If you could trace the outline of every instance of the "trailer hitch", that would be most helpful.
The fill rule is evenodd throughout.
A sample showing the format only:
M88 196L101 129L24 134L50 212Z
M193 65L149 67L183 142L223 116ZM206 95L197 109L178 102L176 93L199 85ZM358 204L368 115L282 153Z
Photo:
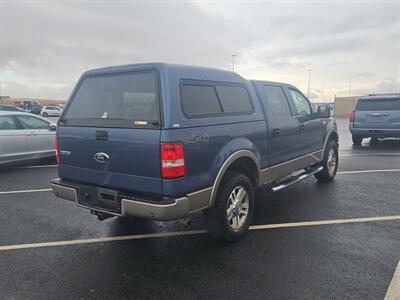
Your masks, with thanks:
M115 217L112 215L107 213L95 211L96 210L92 210L90 212L92 215L96 215L97 216L99 221L102 221L107 219L110 218Z

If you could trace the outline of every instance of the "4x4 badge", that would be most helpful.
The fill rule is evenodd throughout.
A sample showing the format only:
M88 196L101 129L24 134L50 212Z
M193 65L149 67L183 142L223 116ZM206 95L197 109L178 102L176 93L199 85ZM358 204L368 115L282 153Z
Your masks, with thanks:
M190 143L203 142L207 142L209 139L209 137L207 133L203 133L205 134L200 134L194 135L188 138L187 141Z

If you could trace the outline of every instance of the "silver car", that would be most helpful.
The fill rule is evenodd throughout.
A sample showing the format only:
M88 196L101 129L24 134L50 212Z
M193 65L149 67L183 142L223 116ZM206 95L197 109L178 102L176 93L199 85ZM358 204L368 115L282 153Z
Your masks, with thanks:
M10 164L32 161L41 159L55 157L54 137L56 128L55 124L46 119L29 113L5 111L0 111L0 167Z

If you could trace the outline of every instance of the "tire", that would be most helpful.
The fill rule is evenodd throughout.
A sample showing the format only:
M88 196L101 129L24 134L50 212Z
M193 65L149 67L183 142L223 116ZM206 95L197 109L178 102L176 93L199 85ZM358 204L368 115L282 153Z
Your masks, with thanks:
M357 146L361 145L363 138L361 136L353 135L352 136L353 145L357 145Z
M255 200L253 184L247 176L237 172L232 172L227 174L226 174L221 184L213 207L206 209L203 213L205 224L208 232L211 237L218 240L223 240L232 242L241 239L246 233L253 219ZM228 218L228 210L230 213L230 218ZM245 192L244 196L240 196L244 193ZM235 201L237 204L233 205Z
M322 170L314 175L318 180L320 182L328 182L333 181L335 177L337 172L339 159L338 152L338 147L337 143L333 140L331 140L327 145L326 149L325 150L323 160L322 162L323 170Z
M379 144L379 142L378 138L374 137L370 139L370 143L371 145L375 145Z
M48 117L48 113L46 112L45 112L41 115L44 117Z

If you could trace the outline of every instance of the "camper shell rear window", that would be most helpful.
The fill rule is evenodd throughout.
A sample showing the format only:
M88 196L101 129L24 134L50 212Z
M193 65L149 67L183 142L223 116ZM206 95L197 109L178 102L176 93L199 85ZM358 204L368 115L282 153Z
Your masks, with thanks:
M158 75L155 70L146 70L124 73L119 73L95 75L90 75L83 78L79 84L65 111L59 123L74 126L144 128L160 128L161 124L160 99Z

